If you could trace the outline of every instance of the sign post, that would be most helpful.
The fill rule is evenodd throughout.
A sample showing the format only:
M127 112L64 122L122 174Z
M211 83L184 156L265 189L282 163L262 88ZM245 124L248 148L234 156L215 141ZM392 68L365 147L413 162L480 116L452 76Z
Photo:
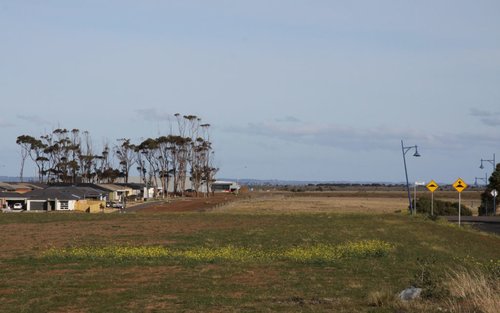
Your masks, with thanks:
M496 198L498 195L498 191L495 189L494 188L491 192L491 194L493 197L493 215L496 215Z
M431 192L431 216L433 216L433 212L434 192L439 186L434 180L431 180L431 182L428 182L430 183L426 185L427 189Z
M413 211L413 215L415 215L417 210L417 186L421 186L425 185L425 182L420 182L416 181L414 187L414 200Z
M453 184L453 186L457 191L459 194L459 198L458 217L458 221L459 227L461 224L461 192L465 189L466 189L468 185L460 178L458 178Z

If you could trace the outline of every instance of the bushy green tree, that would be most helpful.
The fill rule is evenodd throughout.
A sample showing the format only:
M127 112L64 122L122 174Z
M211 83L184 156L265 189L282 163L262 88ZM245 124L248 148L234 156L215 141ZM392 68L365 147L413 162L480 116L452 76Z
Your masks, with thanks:
M490 215L498 211L493 209L493 197L491 194L492 190L497 190L500 194L500 163L496 165L495 170L489 178L489 182L485 191L481 195L481 205L479 208L479 215L486 215L486 214ZM495 206L498 207L499 196L498 195L495 202Z
M434 200L433 211L434 215L443 216L454 215L458 215L458 202L451 202L438 200ZM416 209L418 213L422 213L430 215L431 213L431 198L427 197L422 197L417 200L416 205ZM471 216L473 211L469 208L461 203L461 215L466 216Z

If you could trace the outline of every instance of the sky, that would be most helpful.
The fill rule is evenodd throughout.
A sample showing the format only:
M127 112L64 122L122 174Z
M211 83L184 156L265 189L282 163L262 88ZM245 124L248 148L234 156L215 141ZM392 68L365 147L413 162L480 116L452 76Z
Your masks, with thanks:
M97 143L115 143L117 138L130 138L134 142L168 133L173 114L194 114L210 125L219 177L265 179L330 181L401 182L405 180L401 139L406 147L417 145L421 158L412 157L414 149L406 154L409 180L453 183L459 176L469 183L492 172L492 164L484 162L485 170L479 169L480 159L500 159L500 1L422 0L356 0L346 1L324 0L189 0L167 1L90 0L82 1L0 0L0 175L19 176L21 148L15 143L17 136L25 134L37 137L58 128L87 130ZM36 174L29 164L24 176Z

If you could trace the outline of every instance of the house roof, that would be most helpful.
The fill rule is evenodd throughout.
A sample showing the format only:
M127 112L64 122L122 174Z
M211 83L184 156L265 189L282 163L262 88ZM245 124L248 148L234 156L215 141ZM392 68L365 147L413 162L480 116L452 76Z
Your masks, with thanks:
M85 186L51 186L45 189L48 190L52 190L71 194L81 199L90 198L98 198L105 195L106 192L102 190L91 187Z
M16 188L12 186L12 185L8 183L0 182L0 190L13 191L17 190L16 189Z
M5 199L26 199L26 198L25 194L22 194L14 192L0 192L0 198Z
M218 185L223 185L221 184L225 185L230 184L228 185L237 184L236 182L230 181L216 181L211 184L213 185L217 184Z
M14 182L9 184L16 188L21 188L34 190L39 189L43 189L47 187L47 185L42 183L28 182Z
M115 185L128 187L133 189L136 190L141 190L146 187L146 185L142 183L116 183Z
M111 191L124 191L128 189L130 189L130 187L117 185L115 184L98 184L98 186L104 189Z
M61 200L79 200L80 198L79 196L66 192L63 191L59 189L47 188L48 189L34 190L24 194L29 200L52 200L56 199Z
M116 185L115 188L111 189L112 188L107 186L112 186L115 184L104 184L84 183L79 183L75 184L67 183L53 183L55 184L50 184L49 187L76 187L80 188L85 187L92 188L96 190L109 192L112 191L123 190L123 188L117 189Z

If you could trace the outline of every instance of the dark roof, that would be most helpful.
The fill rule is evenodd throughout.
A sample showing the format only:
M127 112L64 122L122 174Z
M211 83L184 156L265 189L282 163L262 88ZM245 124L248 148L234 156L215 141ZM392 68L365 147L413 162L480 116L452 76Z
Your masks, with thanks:
M78 200L88 198L98 198L103 195L104 195L103 191L99 190L89 187L65 186L51 186L47 188L42 190L36 190L26 193L25 196L26 197L33 200L46 200L50 199L67 200Z
M106 195L106 193L102 190L91 187L71 186L51 186L45 189L48 190L53 190L74 195L82 199L89 198L97 198Z
M23 194L18 193L14 192L0 192L0 198L9 199L26 199L27 197Z
M123 186L131 188L137 190L141 190L146 187L146 185L142 183L115 183L115 185Z
M87 187L92 188L96 190L107 191L107 192L111 190L109 190L100 186L96 184L90 183L78 183L74 184L70 183L52 183L48 186L51 187Z
M48 188L48 189L39 190L35 190L28 192L24 194L29 200L52 200L56 199L61 200L77 200L81 198L77 196L70 193L66 193L61 191L62 190L52 189Z

